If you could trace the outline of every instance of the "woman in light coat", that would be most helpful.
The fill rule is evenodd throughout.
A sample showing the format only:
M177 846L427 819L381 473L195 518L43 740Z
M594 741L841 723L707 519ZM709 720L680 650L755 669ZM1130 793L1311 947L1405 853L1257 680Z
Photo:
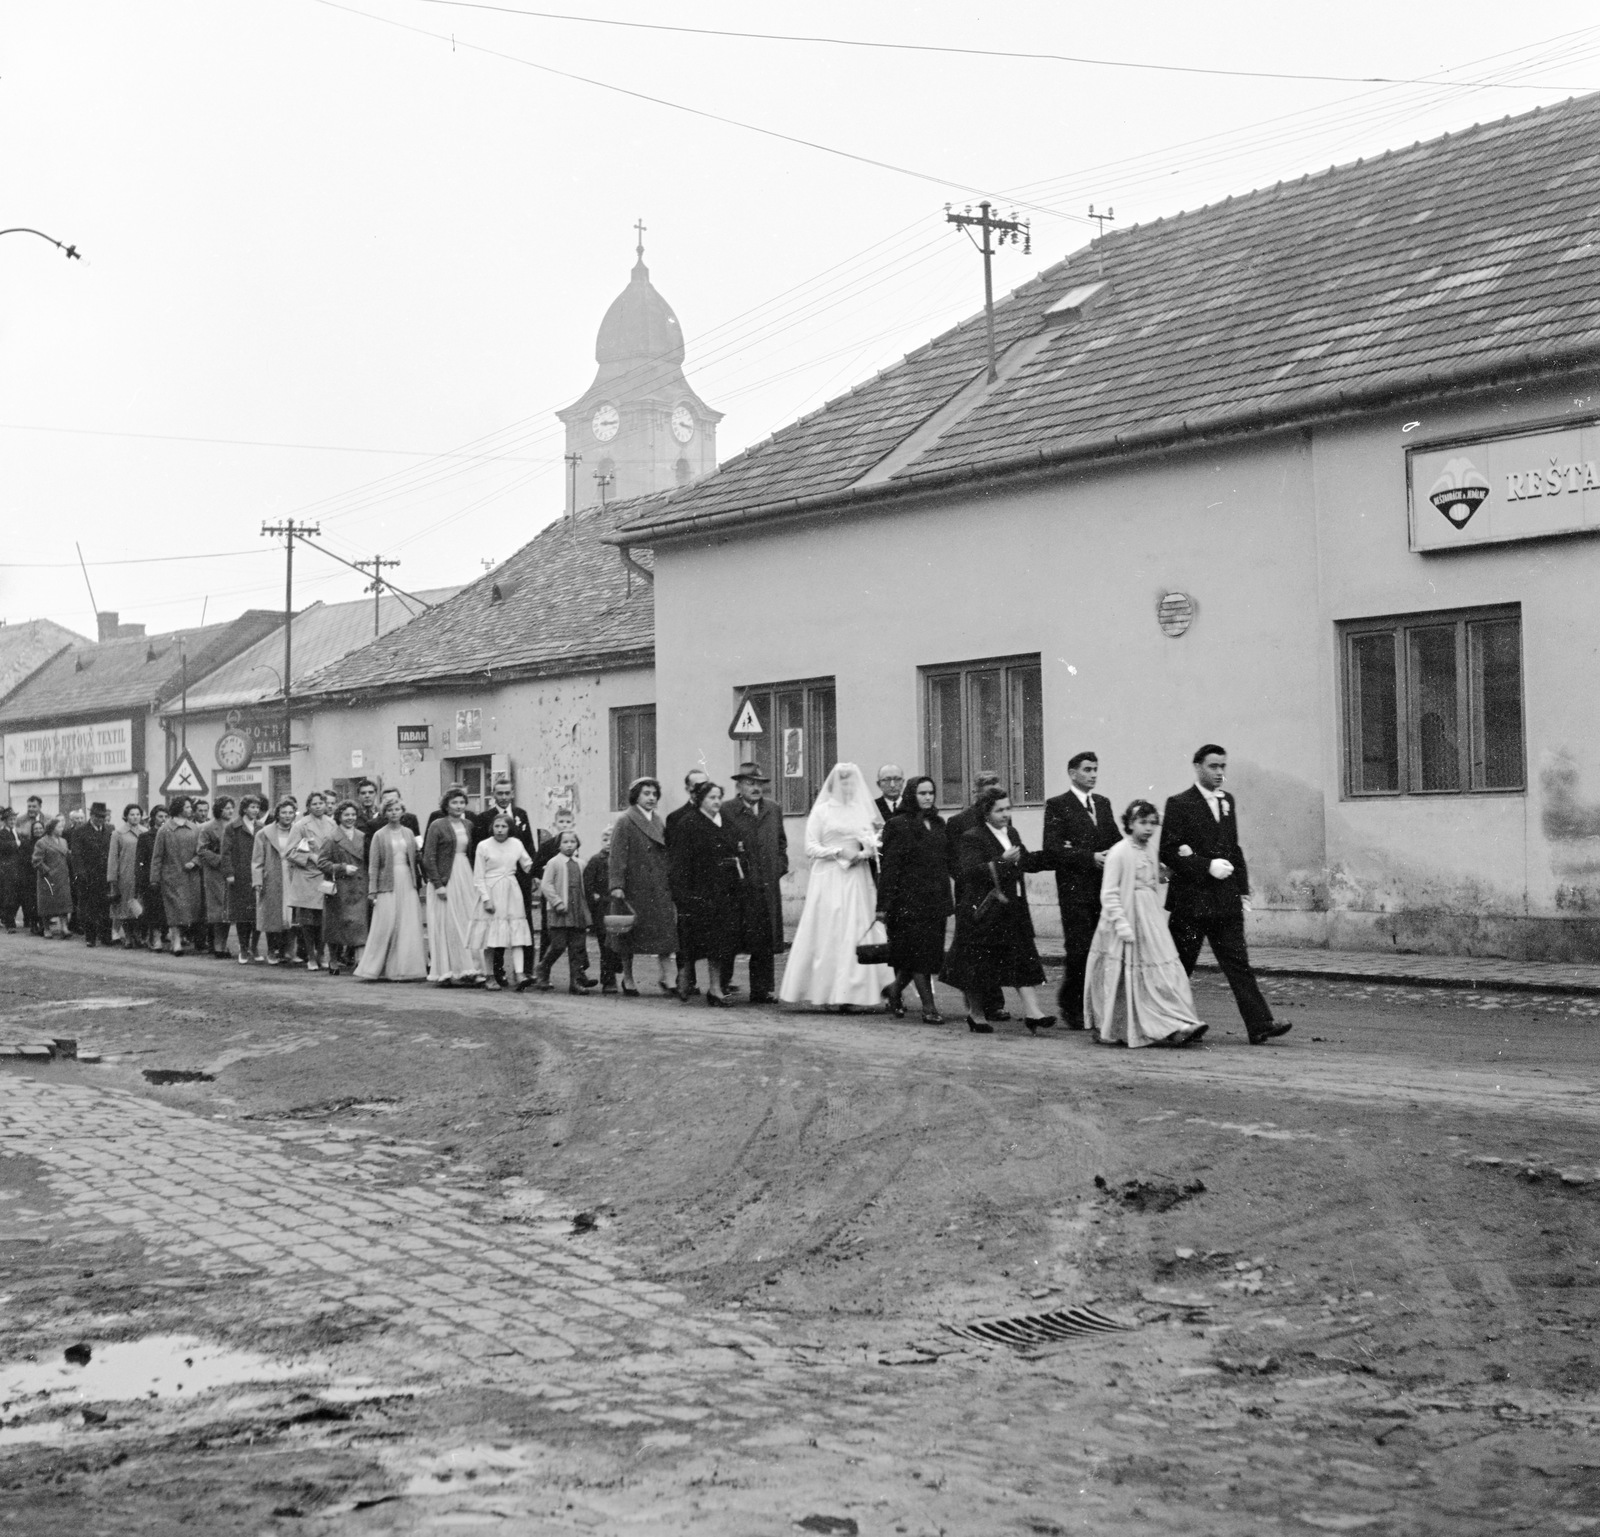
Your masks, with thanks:
M664 821L657 813L662 791L658 780L648 777L635 780L628 792L629 809L617 819L610 842L608 879L611 898L632 908L635 922L630 929L612 940L612 947L621 959L619 986L624 995L637 996L633 967L636 955L656 955L658 962L658 985L664 994L677 990L669 979L669 966L677 946L677 911L672 897Z
M1126 836L1107 853L1101 884L1102 915L1091 944L1084 990L1085 1023L1101 1043L1138 1048L1151 1045L1181 1046L1199 1038L1208 1027L1196 1015L1191 988L1171 935L1159 892L1164 876L1152 842L1161 821L1156 807L1147 800L1134 800L1121 818ZM1125 981L1125 1019L1117 1018L1117 997Z
M483 986L486 981L481 954L473 954L468 938L478 903L471 862L471 829L467 819L467 797L464 789L455 785L443 797L440 808L442 814L429 824L423 841L422 866L433 893L428 912L430 980L444 986Z
M384 824L372 834L367 851L368 893L373 903L367 941L354 974L359 981L419 981L428 974L419 891L421 880L420 847L416 834L404 823L405 807L398 798L383 805Z
M292 959L292 919L289 905L286 857L299 808L293 797L284 797L275 808L273 821L260 829L256 836L252 857L251 878L256 897L256 926L267 939L266 964L277 965Z
M143 826L143 809L134 802L124 808L124 824L114 832L108 858L106 876L111 899L112 940L126 948L135 948L142 905L138 897L138 845Z
M359 949L366 943L368 932L368 886L365 840L357 825L361 808L353 801L343 801L334 810L335 832L319 850L319 867L324 878L335 886L335 892L324 896L322 935L329 951L329 975L354 969Z
M308 793L304 815L294 825L285 859L286 900L290 906L293 924L299 933L303 959L308 972L322 970L323 912L326 881L319 864L320 850L337 829L328 811L327 797L319 790Z
M169 817L156 836L152 855L150 881L160 892L166 920L172 934L173 955L194 953L185 949L185 935L192 925L200 921L203 913L203 886L198 852L199 832L191 820L192 804L188 797L177 797L169 805Z

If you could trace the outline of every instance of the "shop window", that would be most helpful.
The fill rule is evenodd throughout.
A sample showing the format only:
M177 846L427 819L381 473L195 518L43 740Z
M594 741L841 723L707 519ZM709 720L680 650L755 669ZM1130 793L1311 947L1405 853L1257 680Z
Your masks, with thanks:
M612 809L626 810L629 786L640 777L657 777L655 705L612 708L611 716Z
M1515 607L1355 622L1341 626L1346 750L1346 792L1351 796L1437 795L1521 791L1525 785L1519 610Z
M1037 804L1044 800L1042 677L1039 656L1010 658L923 669L925 696L925 758L928 773L937 783L939 804L947 808L967 805L976 773L985 768L997 771L1014 804Z
M770 796L786 815L803 815L808 813L837 758L836 693L832 677L795 682L759 685L735 692L735 701L747 694L764 731L759 736L739 739L736 761L754 761L771 780Z
M489 784L491 759L486 757L442 759L442 780L441 797L451 784L459 784L464 788L468 803L468 814L472 815L484 809L490 803Z

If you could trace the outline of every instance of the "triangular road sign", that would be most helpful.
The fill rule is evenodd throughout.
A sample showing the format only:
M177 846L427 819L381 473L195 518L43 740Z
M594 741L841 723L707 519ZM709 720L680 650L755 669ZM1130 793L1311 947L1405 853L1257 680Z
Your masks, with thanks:
M734 739L754 737L765 734L765 730L750 698L745 696L729 730L729 736Z
M192 755L186 749L160 787L159 794L163 797L185 794L203 794L208 792L208 786Z

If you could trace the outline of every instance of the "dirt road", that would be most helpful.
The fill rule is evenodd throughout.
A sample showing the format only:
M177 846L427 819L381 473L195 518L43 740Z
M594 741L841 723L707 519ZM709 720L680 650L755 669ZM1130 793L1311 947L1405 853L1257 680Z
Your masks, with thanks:
M1269 984L1292 1035L1252 1050L1219 982L1198 981L1205 1047L1129 1053L1006 1026L994 1038L886 1019L707 1010L670 1001L462 994L16 940L0 945L0 1042L70 1037L103 1061L6 1059L0 1073L0 1529L31 1533L296 1532L987 1533L1535 1533L1599 1531L1600 1001L1289 979ZM952 1332L974 1322L1084 1308L1130 1327L1012 1348Z

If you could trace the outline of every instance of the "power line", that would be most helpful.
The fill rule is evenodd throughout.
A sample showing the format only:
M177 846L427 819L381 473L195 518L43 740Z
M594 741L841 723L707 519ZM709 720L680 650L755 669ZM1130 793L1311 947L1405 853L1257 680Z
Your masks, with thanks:
M520 8L488 3L484 0L425 0L425 3L566 22L711 37L1014 60L1065 63L1082 66L1221 77L1303 82L1396 85L1439 84L1464 89L1479 89L1475 82L1435 81L1424 78L1375 75L1350 75L1166 64L1034 51L993 49L848 38L826 35L784 34L662 24ZM1500 88L1529 90L1556 89L1587 92L1596 88L1589 86L1508 85Z
M452 46L521 65L552 75L806 148L976 196L992 195L989 189L893 163L646 93L543 63L365 11L336 0L316 0L319 4L375 22L426 37ZM1086 222L1059 210L1041 208L1036 211L1076 222Z
M177 561L206 560L244 556L256 556L271 552L260 549L251 549L201 554L185 554L121 559L99 560L89 563L96 568L114 566L144 564L164 564ZM22 562L0 561L0 569L76 569L80 562Z
M449 451L431 451L304 443L268 440L254 440L160 433L151 433L0 422L0 429L46 433L221 445L394 456L442 459L459 456Z

